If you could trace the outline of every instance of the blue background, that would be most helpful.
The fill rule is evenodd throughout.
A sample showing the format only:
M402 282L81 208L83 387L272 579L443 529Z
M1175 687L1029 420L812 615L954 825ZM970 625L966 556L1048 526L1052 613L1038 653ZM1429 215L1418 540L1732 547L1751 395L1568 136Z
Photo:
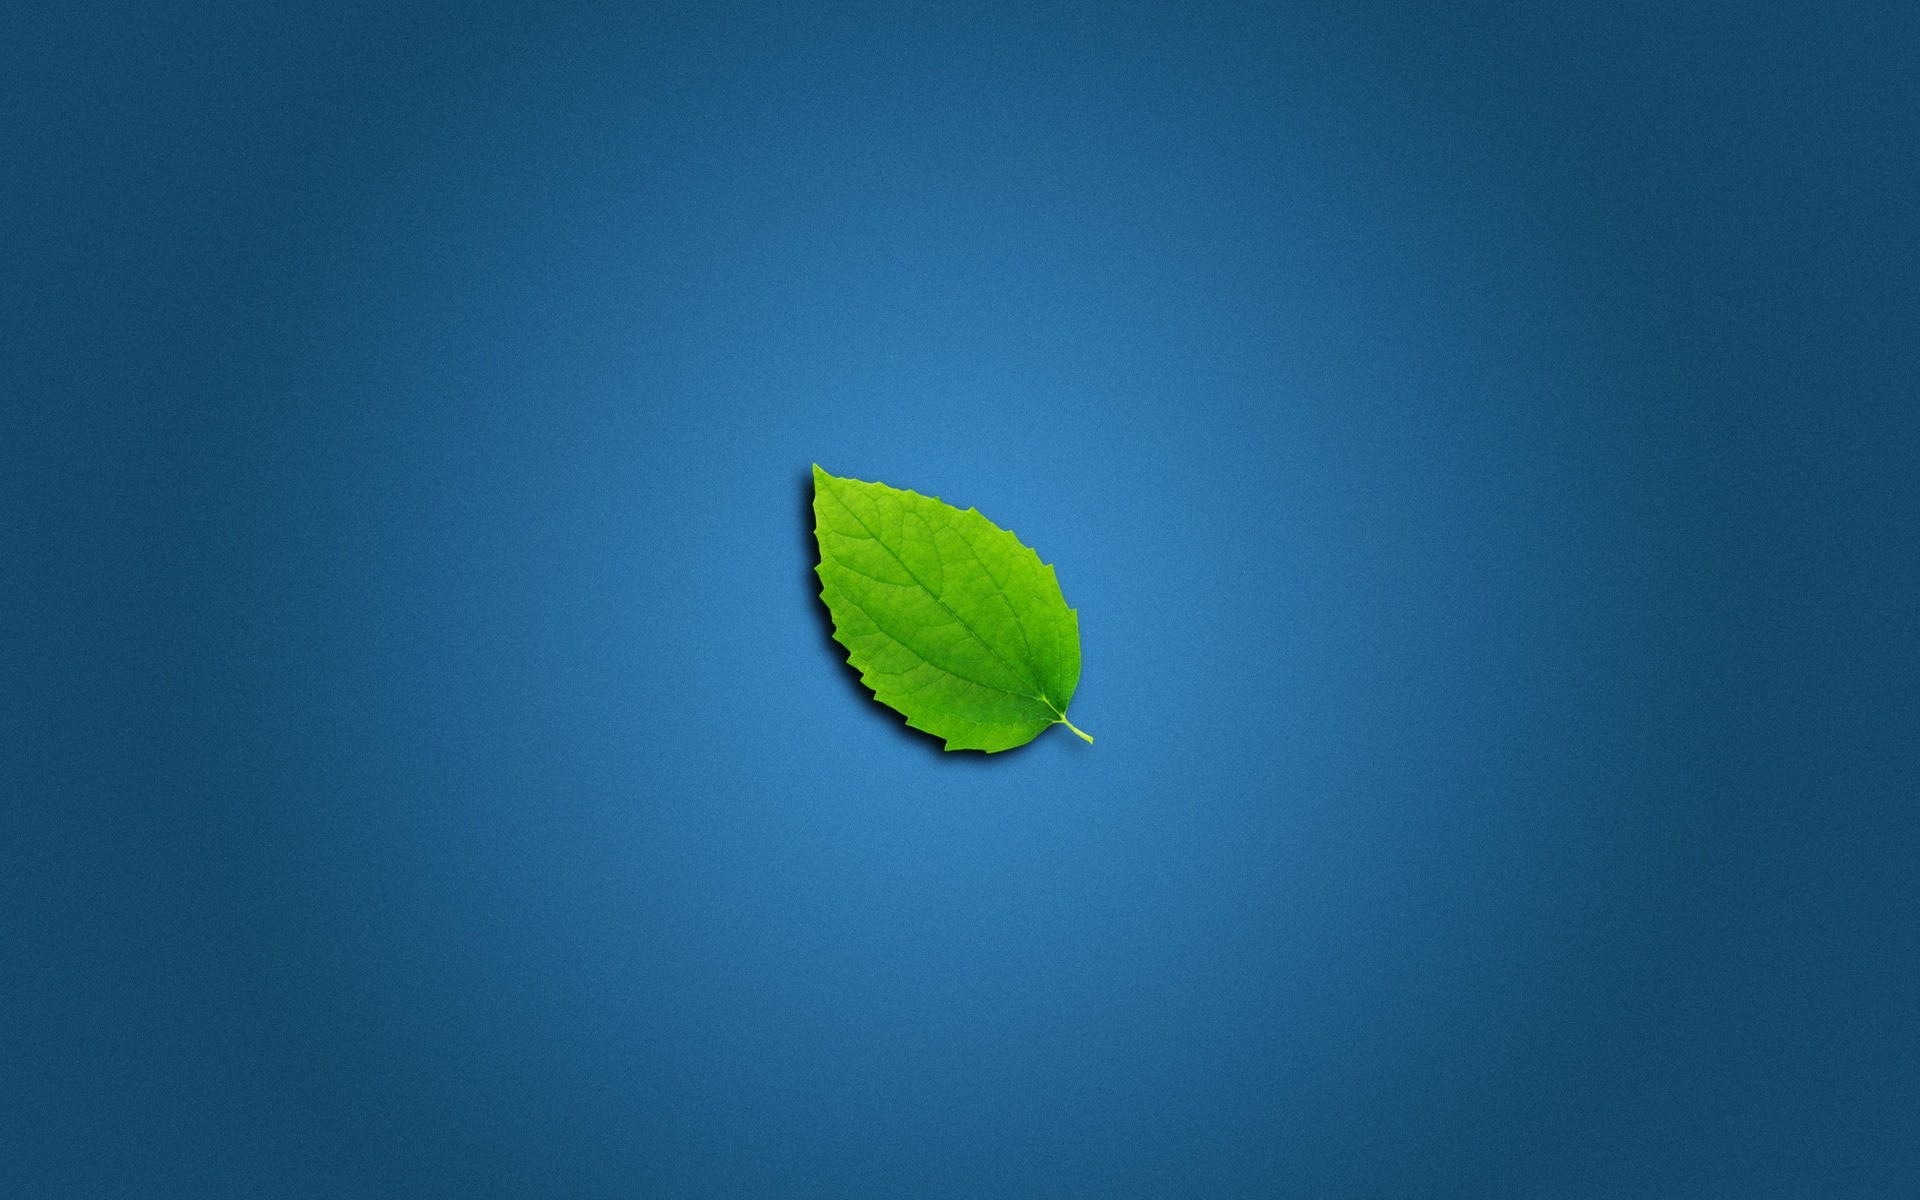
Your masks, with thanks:
M1452 5L1143 6L53 5L10 13L0 61L4 745L0 745L0 1192L14 1196L1890 1197L1920 1193L1920 876L1916 281L1920 31L1911 8ZM812 584L806 472L810 463L975 504L1053 561L1084 630L1078 725L994 759L943 753L863 697L828 642Z

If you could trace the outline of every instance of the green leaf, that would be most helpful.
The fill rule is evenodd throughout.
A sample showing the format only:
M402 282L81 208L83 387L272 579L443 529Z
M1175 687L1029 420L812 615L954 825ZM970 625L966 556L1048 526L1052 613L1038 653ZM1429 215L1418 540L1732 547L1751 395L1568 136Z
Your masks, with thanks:
M814 513L822 597L833 619L836 639L877 699L905 715L909 726L945 739L945 748L996 752L1026 744L1052 724L1063 724L1090 743L1094 740L1065 719L1081 671L1077 613L1066 605L1052 565L973 509L964 510L914 492L831 475L814 465Z

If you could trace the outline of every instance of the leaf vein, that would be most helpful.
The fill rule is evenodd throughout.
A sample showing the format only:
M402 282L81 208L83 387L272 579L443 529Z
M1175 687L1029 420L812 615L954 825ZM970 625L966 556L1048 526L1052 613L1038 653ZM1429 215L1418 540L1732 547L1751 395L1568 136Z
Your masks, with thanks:
M944 664L934 663L882 623L876 614L848 593L840 592L840 596L849 604L867 617L881 634L923 663L972 685L1019 698L1048 703L1043 697L1015 691L973 678Z

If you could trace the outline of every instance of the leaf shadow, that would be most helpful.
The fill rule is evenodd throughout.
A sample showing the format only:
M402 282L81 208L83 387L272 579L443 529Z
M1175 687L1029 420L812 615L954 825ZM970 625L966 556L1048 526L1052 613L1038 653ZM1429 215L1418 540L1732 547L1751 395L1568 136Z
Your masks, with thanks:
M810 468L799 473L797 490L801 571L801 581L810 611L814 614L821 642L849 690L858 700L857 708L893 735L929 753L944 764L968 768L987 767L992 756L976 751L946 751L942 740L906 725L903 717L877 700L848 660L846 649L834 639L832 617L820 595L820 584L812 566L819 560L814 531L814 482Z

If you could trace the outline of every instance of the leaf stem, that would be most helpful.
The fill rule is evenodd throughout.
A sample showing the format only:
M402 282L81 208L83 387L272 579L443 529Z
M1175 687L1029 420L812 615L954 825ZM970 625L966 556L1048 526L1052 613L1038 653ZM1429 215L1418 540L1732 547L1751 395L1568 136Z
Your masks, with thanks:
M1066 719L1065 715L1061 713L1056 722L1066 726L1067 728L1090 744L1094 744L1094 738L1078 728Z

